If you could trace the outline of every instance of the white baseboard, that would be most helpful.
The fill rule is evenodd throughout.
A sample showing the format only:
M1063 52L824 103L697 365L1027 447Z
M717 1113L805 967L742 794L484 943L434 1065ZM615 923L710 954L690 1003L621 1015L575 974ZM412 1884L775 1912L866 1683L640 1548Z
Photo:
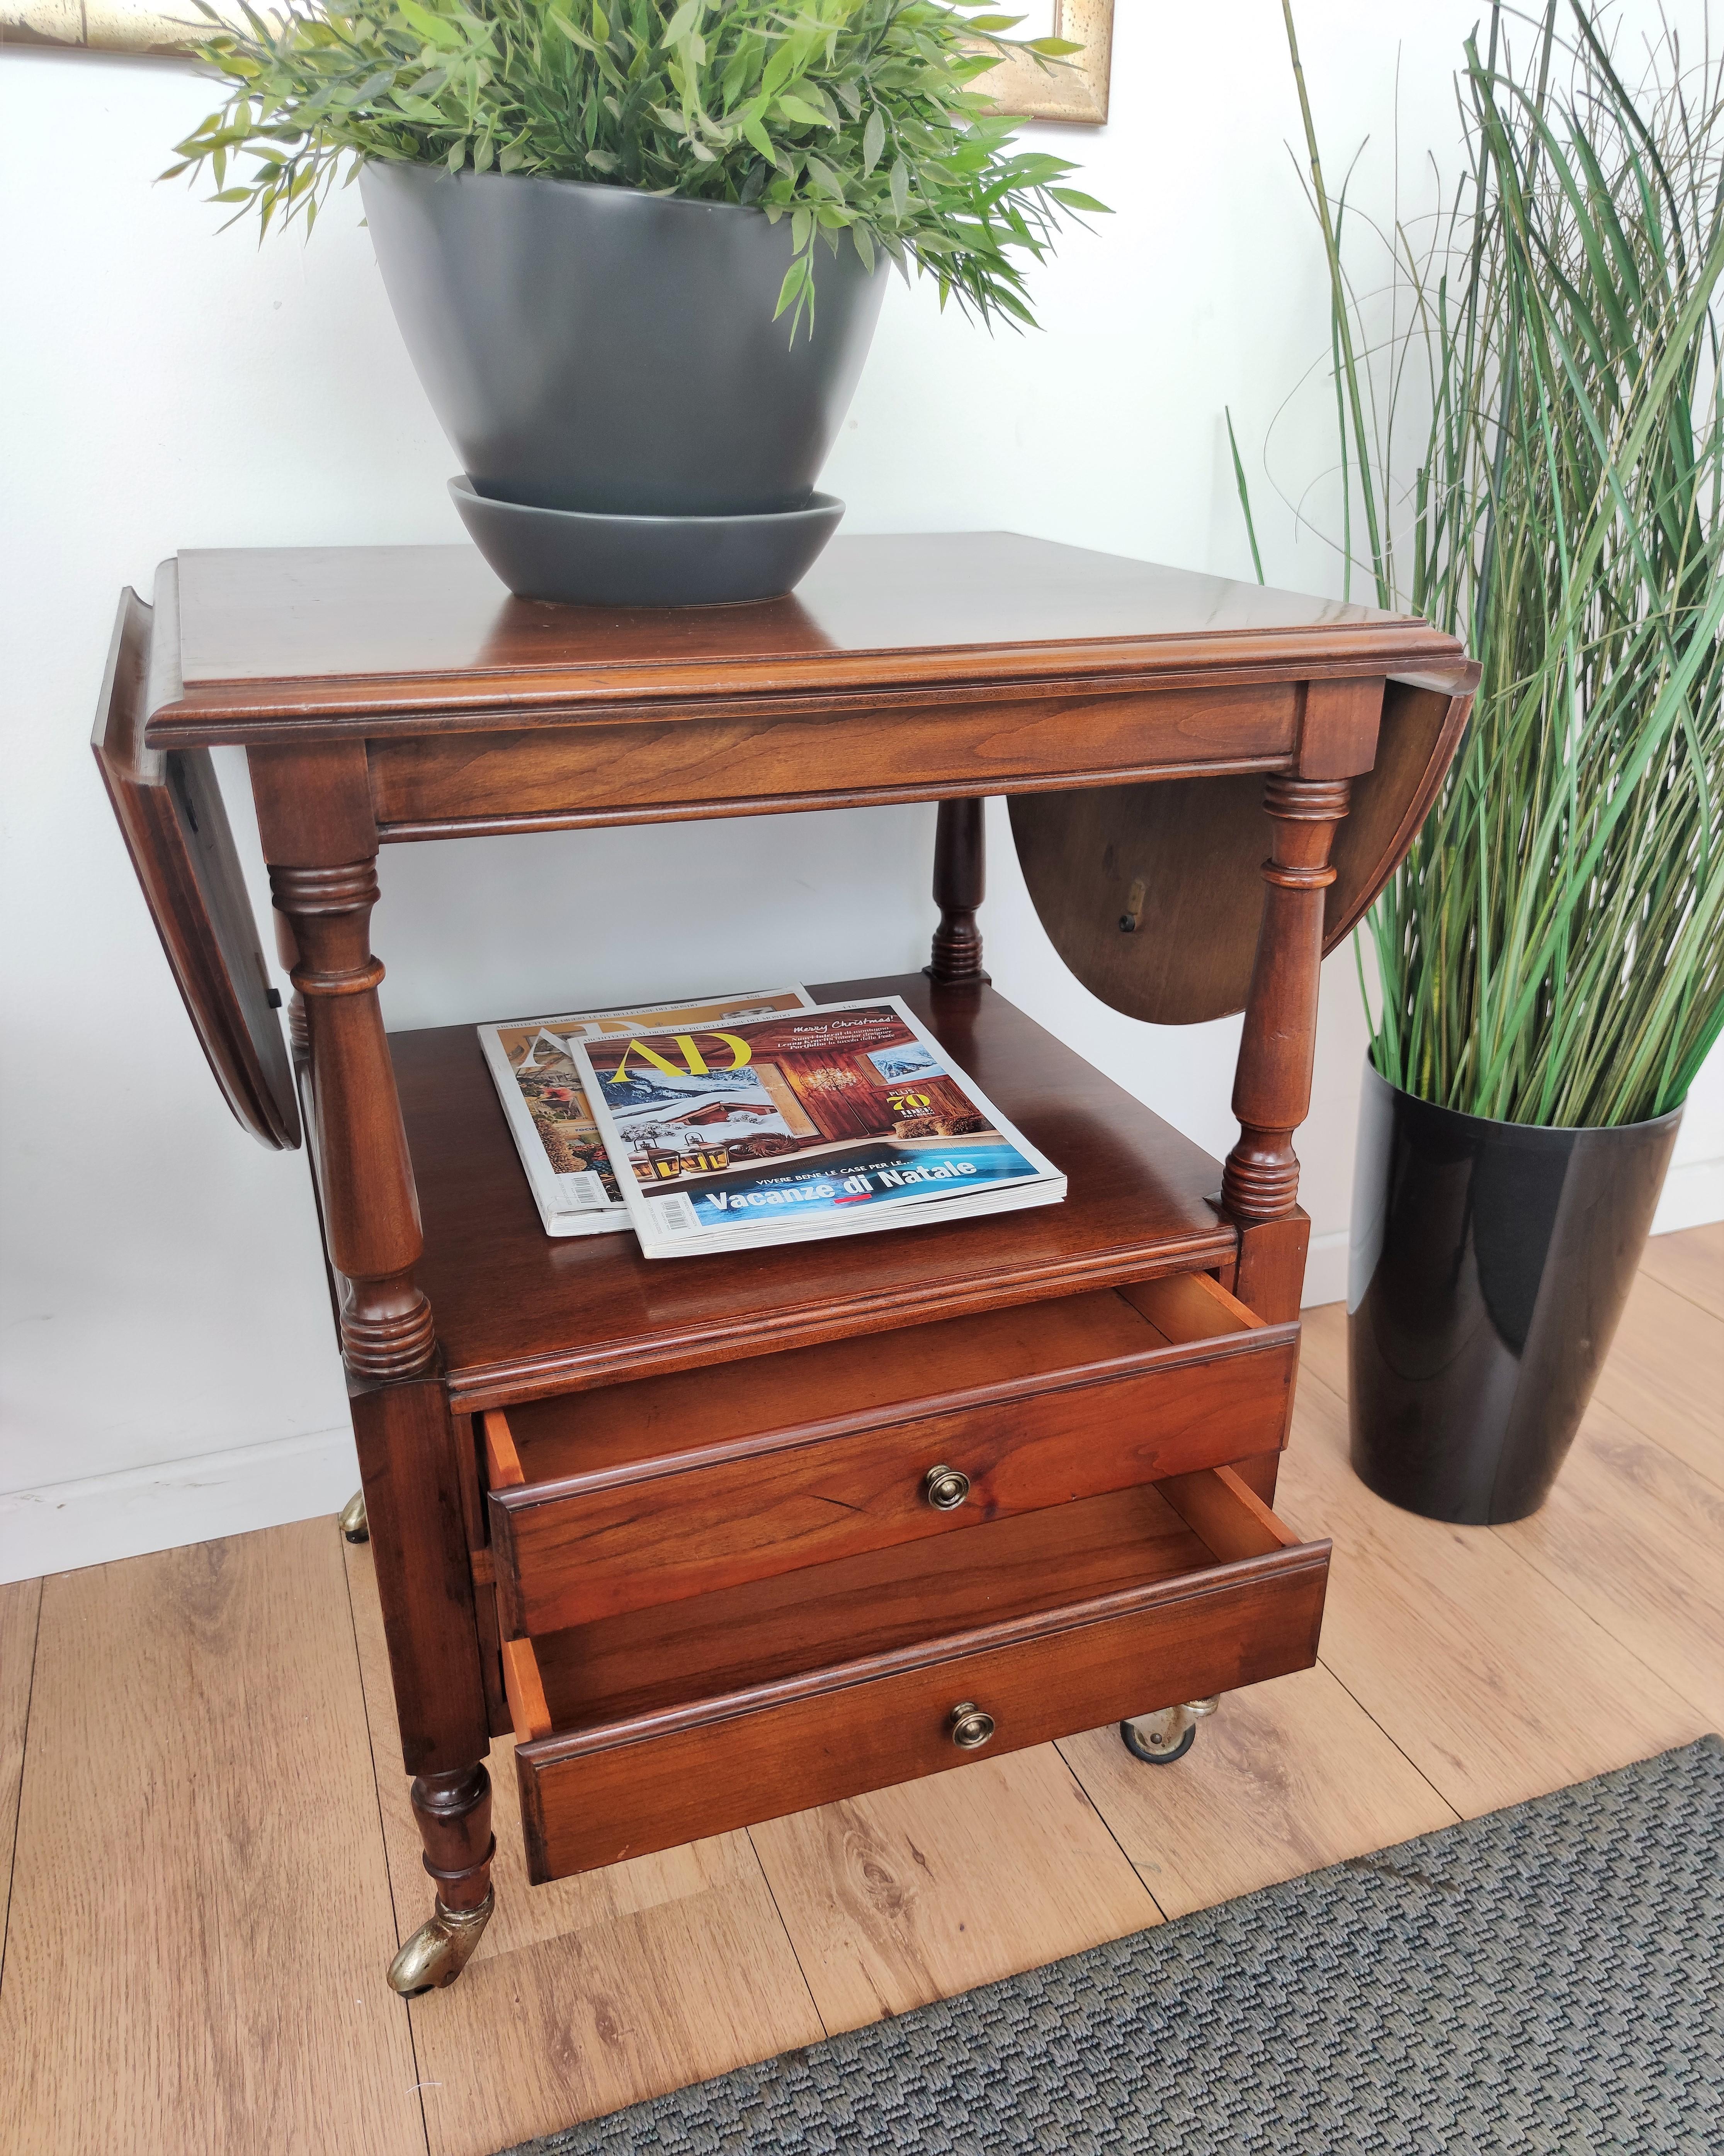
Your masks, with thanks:
M1655 1236L1724 1219L1724 1158L1678 1163L1669 1171L1650 1232ZM1311 1237L1301 1301L1308 1307L1346 1299L1347 1290L1349 1231L1339 1229Z
M1650 1231L1655 1236L1724 1219L1724 1157L1675 1163L1669 1172Z
M1347 1295L1350 1235L1348 1229L1338 1229L1311 1237L1302 1293L1302 1306L1308 1307L1344 1300Z
M0 1496L0 1584L84 1567L335 1512L351 1496L358 1481L352 1432L344 1428Z

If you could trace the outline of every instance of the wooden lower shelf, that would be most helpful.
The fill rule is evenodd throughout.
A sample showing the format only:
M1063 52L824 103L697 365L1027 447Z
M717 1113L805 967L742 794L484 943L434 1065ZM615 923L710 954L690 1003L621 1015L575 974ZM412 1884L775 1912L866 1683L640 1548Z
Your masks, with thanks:
M822 1001L897 993L989 1096L1069 1177L1065 1204L1010 1215L719 1257L644 1261L631 1235L562 1240L545 1236L471 1026L397 1034L390 1040L422 1209L426 1250L416 1273L434 1309L453 1404L471 1410L1142 1279L1227 1265L1237 1250L1234 1229L1217 1209L1219 1164L988 988L942 990L918 974L810 986Z

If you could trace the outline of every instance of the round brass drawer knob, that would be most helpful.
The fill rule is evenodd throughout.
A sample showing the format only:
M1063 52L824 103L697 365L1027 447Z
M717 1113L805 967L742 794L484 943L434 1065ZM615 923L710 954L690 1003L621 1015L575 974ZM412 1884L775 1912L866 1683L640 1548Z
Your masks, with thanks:
M965 1502L971 1487L969 1478L960 1471L945 1465L936 1465L928 1470L924 1478L923 1491L927 1502L935 1509L945 1512L955 1511Z
M954 1707L949 1718L950 1732L954 1744L962 1750L974 1751L984 1746L994 1734L996 1725L993 1718L971 1702L963 1702Z

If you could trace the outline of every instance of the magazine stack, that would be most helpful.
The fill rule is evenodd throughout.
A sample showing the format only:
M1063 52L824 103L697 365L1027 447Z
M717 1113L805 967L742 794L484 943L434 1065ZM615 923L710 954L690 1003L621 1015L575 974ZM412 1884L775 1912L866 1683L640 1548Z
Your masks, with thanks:
M486 1054L548 1233L569 1235L632 1225L648 1259L735 1251L1002 1213L1062 1201L1065 1177L993 1106L896 997L819 1006L794 988L481 1029Z
M479 1028L480 1043L546 1233L558 1237L629 1230L631 1223L613 1167L587 1103L582 1076L573 1059L572 1045L578 1040L701 1026L725 1026L808 1005L812 999L798 987L772 991L745 991L727 997L511 1022Z

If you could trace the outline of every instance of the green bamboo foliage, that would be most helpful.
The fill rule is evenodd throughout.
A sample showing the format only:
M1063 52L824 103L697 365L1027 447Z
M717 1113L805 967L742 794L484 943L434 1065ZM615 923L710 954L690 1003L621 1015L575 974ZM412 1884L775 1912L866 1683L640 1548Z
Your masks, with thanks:
M1465 184L1423 249L1400 228L1391 236L1402 329L1373 350L1347 264L1347 203L1326 192L1302 74L1299 90L1331 279L1335 375L1348 511L1346 553L1362 524L1377 603L1421 613L1465 638L1484 670L1473 722L1436 808L1367 921L1382 984L1372 1052L1381 1075L1412 1094L1481 1116L1546 1126L1623 1124L1680 1105L1724 1021L1724 376L1719 348L1724 269L1724 65L1709 57L1694 67L1667 31L1643 85L1631 89L1585 0L1550 1L1521 51L1511 51L1503 7L1492 7L1485 53L1469 39L1460 85L1469 161ZM1415 396L1424 439L1409 485L1394 426Z
M817 244L851 246L870 268L879 254L934 278L941 296L982 320L1034 326L1025 295L1026 265L1045 259L1061 218L1106 208L1069 184L1070 161L1017 144L1017 123L992 109L984 78L1006 54L1024 50L1050 68L1081 49L1059 38L1011 38L1020 17L937 0L274 0L234 29L193 0L217 27L199 56L230 88L227 101L180 145L167 177L208 172L237 216L311 226L333 186L371 158L618 185L680 198L752 205L792 223L795 254L778 304L794 329L813 316Z

